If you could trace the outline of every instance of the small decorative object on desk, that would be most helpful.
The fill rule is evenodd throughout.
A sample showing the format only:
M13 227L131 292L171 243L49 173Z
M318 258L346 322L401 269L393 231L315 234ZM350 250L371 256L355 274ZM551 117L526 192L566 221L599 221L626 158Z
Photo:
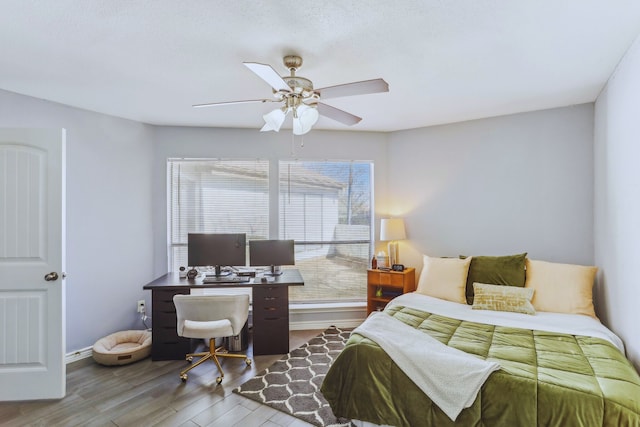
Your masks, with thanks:
M371 269L377 269L377 260L375 254L372 259L371 265Z
M197 277L198 273L198 272L195 268L191 268L187 273L186 277L191 280L195 279Z

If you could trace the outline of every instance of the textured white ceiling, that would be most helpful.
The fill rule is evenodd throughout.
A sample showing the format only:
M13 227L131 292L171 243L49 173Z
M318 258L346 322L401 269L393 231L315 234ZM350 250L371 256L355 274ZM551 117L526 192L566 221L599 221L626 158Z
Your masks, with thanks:
M640 33L640 0L515 0L299 1L125 0L0 0L0 89L151 124L261 128L263 114L273 108L273 104L247 104L194 110L191 104L271 97L271 88L241 64L245 61L268 63L283 75L289 74L282 64L284 54L300 54L305 62L297 74L311 79L316 88L381 77L389 83L391 92L326 100L328 104L364 118L352 128L322 117L315 128L390 131L588 102L594 100L626 50Z

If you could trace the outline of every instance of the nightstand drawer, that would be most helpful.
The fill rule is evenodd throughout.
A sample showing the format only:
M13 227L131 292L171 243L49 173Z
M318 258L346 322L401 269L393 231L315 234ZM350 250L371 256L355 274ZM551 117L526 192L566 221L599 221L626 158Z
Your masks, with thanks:
M368 270L368 282L373 285L394 286L403 287L405 280L405 275L400 273L380 271L378 270Z
M392 273L381 272L379 275L379 280L378 284L383 285L392 286L403 287L404 283L404 276Z

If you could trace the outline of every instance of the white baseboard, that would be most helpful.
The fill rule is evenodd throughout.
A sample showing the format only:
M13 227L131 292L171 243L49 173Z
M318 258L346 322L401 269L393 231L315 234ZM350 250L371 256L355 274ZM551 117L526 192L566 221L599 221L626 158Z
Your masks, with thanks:
M289 330L323 330L328 328L334 326L341 328L354 328L358 326L362 323L362 320L336 320L332 321L321 321L299 322L291 322Z
M290 319L289 324L290 330L323 330L332 326L336 326L342 328L354 328L360 325L366 317L366 303L345 303L341 304L292 304L290 307ZM65 363L67 364L92 357L92 347L88 347L69 353L65 355Z
M65 363L67 364L71 363L88 358L92 357L92 347L87 347L82 349L81 349L65 355Z

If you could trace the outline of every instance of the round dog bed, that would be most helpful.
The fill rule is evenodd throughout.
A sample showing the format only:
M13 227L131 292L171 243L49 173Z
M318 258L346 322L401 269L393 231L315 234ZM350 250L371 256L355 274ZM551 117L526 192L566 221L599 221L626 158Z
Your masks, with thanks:
M114 333L98 340L93 347L93 357L96 362L103 365L122 365L131 363L140 360L149 356L151 352L151 332L146 330L128 330Z

